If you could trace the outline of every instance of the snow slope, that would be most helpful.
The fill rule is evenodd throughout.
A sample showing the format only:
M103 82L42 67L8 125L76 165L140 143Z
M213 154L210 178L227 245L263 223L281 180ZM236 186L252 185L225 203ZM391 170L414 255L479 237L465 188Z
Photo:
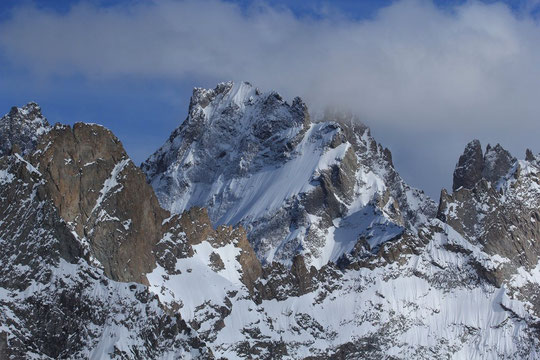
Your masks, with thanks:
M232 277L214 272L208 264L208 244L204 244L191 258L179 259L176 265L180 275L168 274L160 267L149 276L152 289L166 289L166 291L154 290L165 304L173 298L184 303L180 311L184 319L198 328L216 355L231 359L248 358L254 354L259 358L297 359L312 356L327 357L342 353L350 358L382 358L411 359L455 358L460 359L538 359L539 340L530 324L540 320L531 312L526 303L516 299L506 285L498 288L486 282L477 272L474 265L478 262L489 268L498 266L508 260L490 256L439 220L433 220L420 230L429 240L419 255L403 254L397 262L373 261L380 264L373 268L339 270L332 265L325 266L321 271L326 273L311 292L298 296L288 296L284 300L268 299L258 302L253 300L246 289ZM453 246L467 249L468 253L448 250ZM204 279L204 290L196 285L199 280ZM223 327L216 326L222 320Z

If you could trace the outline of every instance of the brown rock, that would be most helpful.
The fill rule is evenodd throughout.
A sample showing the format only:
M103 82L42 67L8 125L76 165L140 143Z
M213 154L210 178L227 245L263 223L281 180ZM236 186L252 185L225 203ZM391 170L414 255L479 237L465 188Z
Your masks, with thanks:
M161 222L169 214L160 207L152 189L146 182L143 173L129 159L121 143L109 130L97 125L77 123L71 128L67 126L57 126L47 134L36 150L33 161L47 180L45 186L48 194L59 211L60 216L69 223L80 238L87 238L92 255L103 265L106 275L115 280L147 283L144 274L154 269L155 259L151 251L162 235Z

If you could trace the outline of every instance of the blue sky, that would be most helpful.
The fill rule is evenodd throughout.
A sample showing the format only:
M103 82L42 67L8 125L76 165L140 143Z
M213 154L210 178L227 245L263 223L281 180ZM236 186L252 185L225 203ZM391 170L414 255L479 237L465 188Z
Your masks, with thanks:
M316 0L307 1L299 0L275 0L266 2L269 4L278 7L285 7L291 10L299 16L319 16L322 8L336 9L349 15L354 18L359 19L371 17L381 8L392 4L395 0L366 0L362 1L350 0L336 0L332 1ZM13 8L19 7L22 5L32 5L42 9L50 10L61 13L67 13L74 4L83 2L83 0L60 0L56 1L44 0L5 0L0 3L0 17L5 18ZM128 6L136 2L144 2L141 0L137 1L131 0L92 0L91 3L97 6L105 8L119 6ZM514 10L519 10L525 7L534 8L538 7L534 2L523 0L506 0L501 2L503 2ZM468 0L437 0L433 2L439 7L444 8L449 8L466 3ZM227 0L229 2L238 4L245 8L251 6L256 1L246 0ZM489 4L499 2L496 0L486 0L482 2Z
M265 90L276 89L289 98L300 94L316 112L324 105L339 106L358 113L380 142L393 151L395 164L407 181L437 198L441 187L449 187L454 164L467 141L478 137L484 142L500 142L521 157L527 146L539 152L536 91L540 89L539 64L540 56L536 1L477 2L455 1L283 1L261 2L239 1L166 1L153 3L142 1L25 1L5 0L0 3L0 112L7 113L12 106L36 100L51 123L95 122L107 126L121 139L132 158L139 163L157 149L186 116L189 97L194 86L214 87L217 82L228 80L248 80Z

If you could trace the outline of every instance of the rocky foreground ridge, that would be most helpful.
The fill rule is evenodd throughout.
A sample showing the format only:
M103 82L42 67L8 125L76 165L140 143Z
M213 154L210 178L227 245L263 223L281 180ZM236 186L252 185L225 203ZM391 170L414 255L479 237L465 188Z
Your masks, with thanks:
M94 124L50 125L35 102L12 110L0 120L0 294L0 358L163 359L189 358L334 359L384 358L432 358L533 359L540 357L540 287L539 242L540 158L528 151L524 160L517 160L499 145L482 150L478 140L468 144L456 167L452 194L443 189L438 208L424 193L408 186L394 169L390 152L376 143L365 126L347 116L329 113L321 120L311 121L306 105L298 97L290 105L274 92L264 93L246 83L224 83L211 90L195 89L187 118L163 146L139 168L131 161L119 141L109 130Z

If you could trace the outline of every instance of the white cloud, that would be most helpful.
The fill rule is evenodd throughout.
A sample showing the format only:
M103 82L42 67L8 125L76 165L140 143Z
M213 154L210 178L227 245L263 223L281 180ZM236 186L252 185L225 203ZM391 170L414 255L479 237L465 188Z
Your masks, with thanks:
M533 139L530 132L539 134L540 95L540 26L525 13L516 14L500 3L488 5L474 2L443 10L426 1L401 1L381 10L371 20L350 20L331 11L320 18L298 17L285 9L260 4L246 10L228 2L214 1L171 1L139 2L128 7L97 8L88 4L77 5L64 15L26 7L17 9L11 18L0 25L0 48L9 59L28 67L37 74L82 74L90 78L118 78L124 75L166 79L203 78L248 80L264 89L274 88L289 96L301 95L315 110L327 105L341 106L358 113L388 145L401 151L394 155L397 164L415 183L426 186L432 193L450 179L453 165L466 140L473 137L502 142L514 150L522 151L523 139Z

